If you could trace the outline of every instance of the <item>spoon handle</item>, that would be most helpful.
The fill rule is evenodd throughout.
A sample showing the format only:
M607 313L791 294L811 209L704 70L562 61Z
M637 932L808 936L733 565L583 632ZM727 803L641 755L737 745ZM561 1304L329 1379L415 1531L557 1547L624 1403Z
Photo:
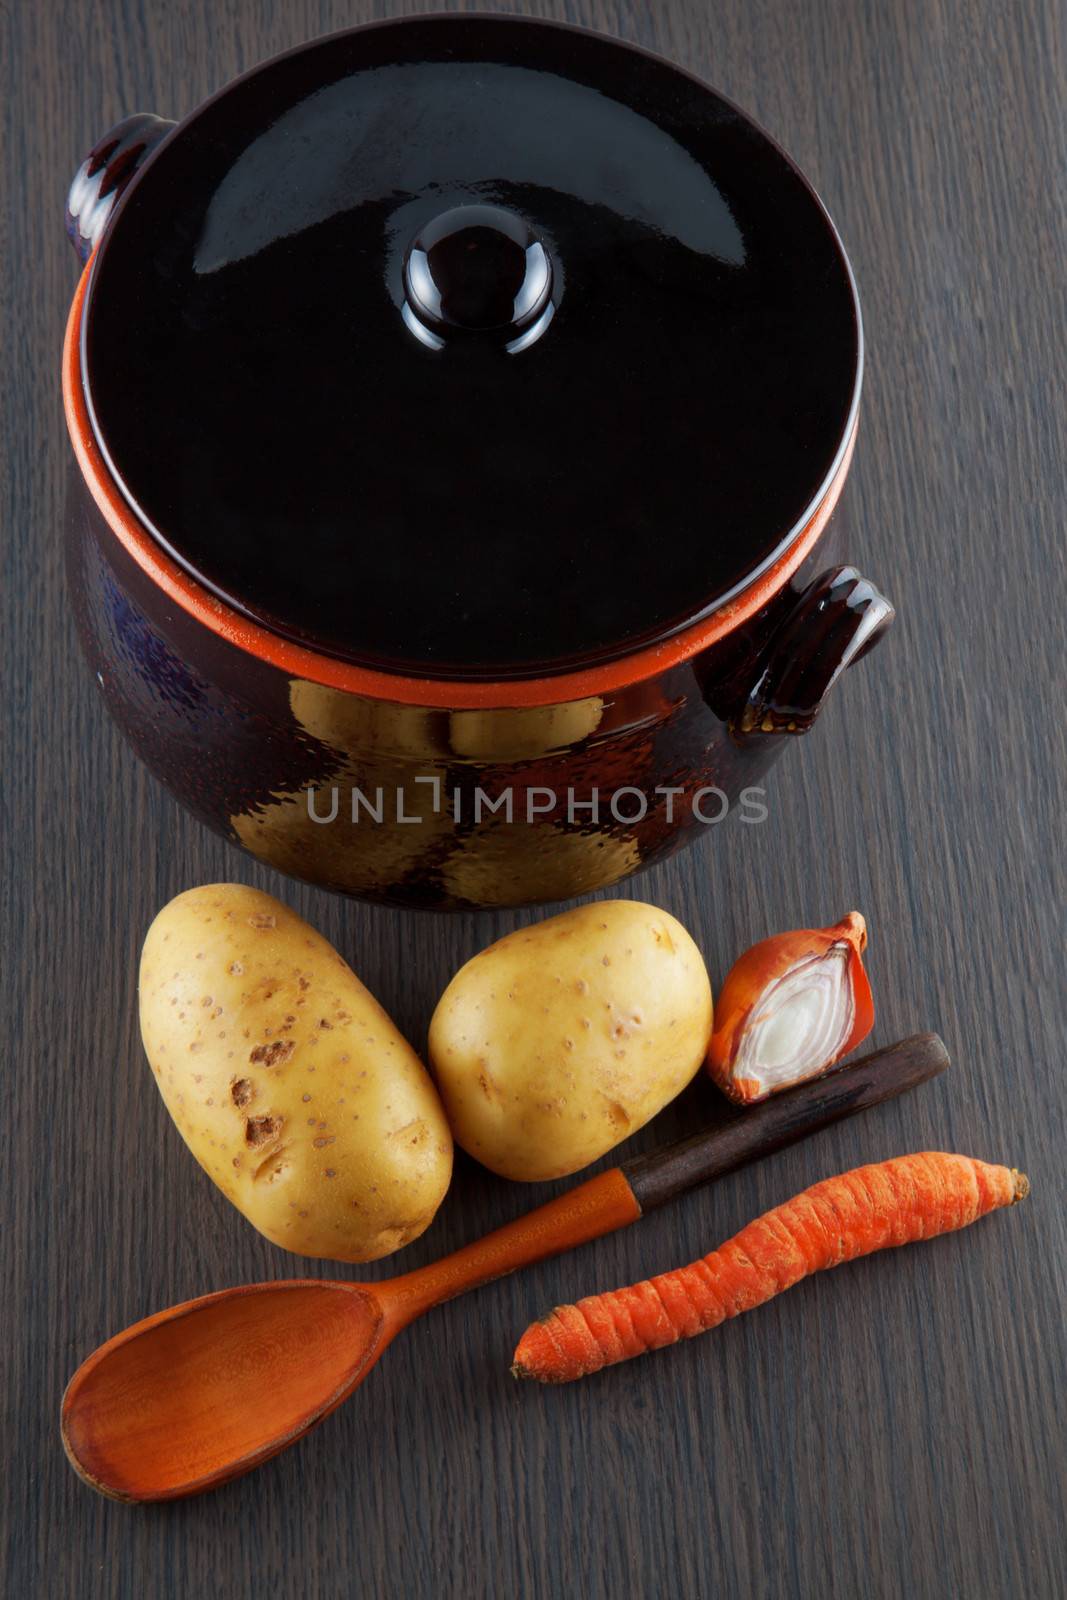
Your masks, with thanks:
M643 1213L654 1209L686 1191L787 1146L835 1122L905 1092L946 1070L950 1061L943 1041L934 1032L914 1035L868 1055L823 1077L779 1094L750 1109L737 1111L730 1122L624 1163L621 1168Z
M755 1108L736 1113L731 1120L598 1175L475 1242L435 1262L374 1286L388 1313L391 1335L430 1307L515 1270L563 1252L626 1225L679 1194L780 1149L842 1119L906 1091L943 1071L950 1062L945 1047L936 1034L921 1034L882 1049L829 1076L785 1092Z
M372 1287L386 1309L391 1335L430 1307L523 1267L561 1253L631 1223L641 1217L641 1208L620 1168L612 1168L568 1190L556 1198L449 1255L406 1274L376 1284Z

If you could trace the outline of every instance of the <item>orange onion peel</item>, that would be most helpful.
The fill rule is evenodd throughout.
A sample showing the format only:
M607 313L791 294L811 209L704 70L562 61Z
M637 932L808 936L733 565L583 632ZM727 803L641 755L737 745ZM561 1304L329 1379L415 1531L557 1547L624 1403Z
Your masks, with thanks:
M871 1031L874 1021L873 997L861 955L867 944L866 922L858 912L852 912L830 928L798 930L767 938L742 955L728 974L715 1007L713 1031L708 1050L708 1069L715 1082L731 1099L747 1105L822 1074L854 1049Z

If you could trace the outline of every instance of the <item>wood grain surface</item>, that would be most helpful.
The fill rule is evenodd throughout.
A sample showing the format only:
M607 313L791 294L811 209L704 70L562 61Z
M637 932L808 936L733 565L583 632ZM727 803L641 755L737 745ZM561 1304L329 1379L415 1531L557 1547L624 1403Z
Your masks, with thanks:
M871 1047L928 1027L945 1036L955 1064L936 1082L687 1197L631 1229L440 1309L399 1342L353 1401L292 1452L214 1496L170 1507L132 1509L97 1498L67 1468L56 1425L65 1378L96 1343L144 1313L218 1286L311 1270L258 1237L192 1162L161 1103L139 1049L134 991L138 946L157 907L184 886L234 878L280 893L332 938L414 1041L422 1042L435 999L457 964L523 916L437 917L364 908L277 878L192 823L136 762L108 722L74 643L59 553L67 454L57 378L62 329L77 270L61 226L68 178L97 134L134 108L179 116L242 68L318 32L423 5L294 0L6 0L0 8L4 254L0 291L5 695L3 957L6 991L0 1288L3 1300L4 1595L76 1597L584 1597L1054 1597L1066 1595L1063 870L1064 678L1062 31L1043 0L554 0L501 8L584 22L664 51L739 100L785 144L819 187L849 246L864 302L869 356L860 443L842 511L844 549L898 604L899 622L877 654L838 685L823 719L772 774L767 824L725 828L632 887L686 921L718 982L739 950L770 931L865 912L879 1019ZM558 1391L514 1384L508 1359L531 1315L701 1255L760 1211L835 1170L920 1148L948 1148L1026 1168L1034 1185L1028 1204L965 1232L828 1274L703 1338ZM555 1192L507 1185L463 1161L437 1223L400 1261L427 1261ZM619 1153L630 1156L717 1113L715 1091L701 1082Z

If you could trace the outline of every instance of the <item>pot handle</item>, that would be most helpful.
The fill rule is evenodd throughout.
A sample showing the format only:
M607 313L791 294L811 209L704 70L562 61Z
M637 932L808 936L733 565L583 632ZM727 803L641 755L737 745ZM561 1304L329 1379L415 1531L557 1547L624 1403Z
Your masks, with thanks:
M849 565L825 571L806 588L774 634L757 662L758 676L732 726L734 733L744 737L806 732L816 719L828 690L843 670L856 662L872 648L894 619L895 609L878 589Z
M119 122L97 142L76 173L69 191L66 209L67 233L82 262L86 262L102 235L116 204L141 164L176 124L149 113L136 113Z

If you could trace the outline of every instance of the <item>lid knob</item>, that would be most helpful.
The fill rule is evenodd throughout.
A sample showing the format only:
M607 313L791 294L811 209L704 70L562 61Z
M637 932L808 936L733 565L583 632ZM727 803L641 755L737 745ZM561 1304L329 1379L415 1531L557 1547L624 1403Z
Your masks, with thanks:
M552 263L546 249L523 217L503 208L478 204L454 208L437 216L420 230L408 249L404 267L405 306L403 315L409 328L435 349L455 332L494 333L506 339L508 349L533 342L551 316Z

